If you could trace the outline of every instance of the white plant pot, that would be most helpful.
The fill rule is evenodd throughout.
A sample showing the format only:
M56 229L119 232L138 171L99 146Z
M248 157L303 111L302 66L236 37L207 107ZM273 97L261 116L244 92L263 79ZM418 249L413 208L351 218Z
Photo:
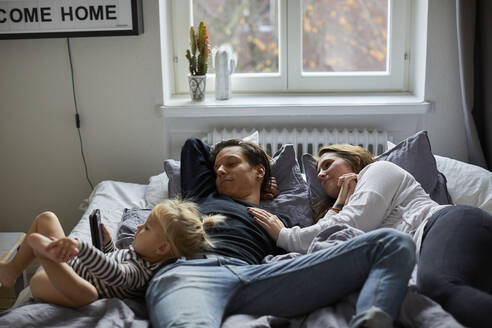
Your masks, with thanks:
M195 101L200 101L204 99L205 98L206 82L206 75L200 75L192 76L194 75L190 75L188 76L190 95L192 100Z

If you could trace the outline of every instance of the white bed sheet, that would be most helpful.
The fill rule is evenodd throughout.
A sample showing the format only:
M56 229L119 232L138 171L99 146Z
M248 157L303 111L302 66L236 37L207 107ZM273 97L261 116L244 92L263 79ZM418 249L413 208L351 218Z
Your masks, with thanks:
M144 196L148 185L106 180L97 185L87 200L82 205L85 211L80 221L79 221L68 236L75 237L81 240L91 242L91 238L89 218L94 209L100 209L102 222L109 231L113 239L116 240L116 234L118 226L125 208L146 208L147 204Z

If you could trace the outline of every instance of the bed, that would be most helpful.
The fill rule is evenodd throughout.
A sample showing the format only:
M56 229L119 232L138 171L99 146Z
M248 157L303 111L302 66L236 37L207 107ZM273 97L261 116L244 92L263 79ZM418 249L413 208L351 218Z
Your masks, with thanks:
M432 155L426 132L421 132L404 140L397 145L388 142L386 151L378 158L392 161L402 166L413 174L422 185L426 185L431 195L442 202L451 201L456 204L477 206L492 214L492 173L479 167L445 157ZM179 161L166 159L163 173L150 177L148 185L113 181L101 181L83 204L85 211L81 219L69 235L90 242L89 214L96 208L100 209L104 223L119 247L123 247L131 242L132 229L142 220L152 207L163 199L179 194ZM14 307L0 314L0 326L19 327L150 327L144 299L102 299L79 309L71 309L37 302L30 297L27 287L21 294ZM283 145L273 159L273 175L277 177L280 191L278 201L289 208L290 214L302 216L307 212L316 193L312 175L309 171L310 159L308 155L297 157L293 146ZM333 305L298 318L282 318L271 316L254 317L247 315L234 315L224 319L223 327L334 327L345 328L354 312L354 306L357 295L353 294ZM453 317L442 309L439 305L417 293L412 279L409 284L409 290L401 309L399 320L402 327L462 327ZM265 207L275 210L279 203L264 203ZM305 217L300 219L302 225L308 225L310 218ZM309 200L299 204L299 196ZM305 172L301 172L299 164L303 165Z

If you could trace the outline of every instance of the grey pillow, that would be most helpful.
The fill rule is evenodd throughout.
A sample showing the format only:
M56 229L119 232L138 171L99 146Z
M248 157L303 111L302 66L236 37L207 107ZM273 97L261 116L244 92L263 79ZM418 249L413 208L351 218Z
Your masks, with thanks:
M300 226L305 227L313 224L313 213L309 201L308 186L301 173L296 157L294 146L289 144L283 146L273 157L271 164L272 176L276 178L278 187L280 194L272 200L261 201L260 206L268 211L289 216L293 220L298 222Z
M310 154L305 153L302 157L302 162L306 179L308 186L308 194L311 208L314 214L315 212L316 205L327 196L322 186L320 181L317 177L318 174L317 169L317 162L315 158Z
M447 190L445 177L442 173L438 171L435 159L432 153L427 131L421 131L404 140L393 148L380 155L376 160L386 160L394 163L411 173L433 200L440 204L452 204L451 198Z
M268 211L289 216L293 221L297 221L301 226L307 226L312 224L312 218L313 214L309 203L308 190L308 184L304 181L297 162L293 145L284 145L274 156L271 163L272 174L277 180L278 187L280 194L272 200L260 202L260 206ZM169 184L168 189L170 198L181 197L180 172L180 162L175 160L165 160L164 167L169 179Z
M121 249L129 247L133 241L137 230L137 226L143 224L147 219L151 212L151 209L125 209L123 213L121 221L118 227L117 234L117 240L115 244L117 248Z
M377 160L384 160L392 162L409 172L418 181L433 200L440 204L453 204L446 187L446 179L444 175L437 170L435 159L431 151L430 143L426 131L421 131L407 138L401 142L396 146L377 157ZM306 179L309 186L309 191L310 201L312 206L322 200L326 195L317 177L317 173L316 160L310 154L304 154L302 160L306 175Z

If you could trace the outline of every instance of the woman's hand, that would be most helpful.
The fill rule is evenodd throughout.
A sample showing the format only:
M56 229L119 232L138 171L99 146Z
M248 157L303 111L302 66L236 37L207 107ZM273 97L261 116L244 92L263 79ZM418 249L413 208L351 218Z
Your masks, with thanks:
M50 253L50 257L53 261L60 262L66 262L70 260L78 254L80 245L80 241L67 237L62 237L64 238L57 239L53 241L47 246L46 251Z
M108 243L110 243L112 239L110 234L105 225L101 223L101 227L103 239L103 243L105 247Z
M259 225L263 227L273 240L277 241L280 231L285 227L283 223L277 216L270 213L262 209L249 207L247 209L249 213L253 216L255 220Z
M335 208L341 209L345 205L349 203L350 198L354 192L356 186L357 180L357 174L353 173L348 173L339 177L338 186L341 187L338 197L334 205Z
M261 192L261 200L269 200L273 199L277 196L278 196L280 192L279 193L277 182L275 177L271 177L264 191Z

